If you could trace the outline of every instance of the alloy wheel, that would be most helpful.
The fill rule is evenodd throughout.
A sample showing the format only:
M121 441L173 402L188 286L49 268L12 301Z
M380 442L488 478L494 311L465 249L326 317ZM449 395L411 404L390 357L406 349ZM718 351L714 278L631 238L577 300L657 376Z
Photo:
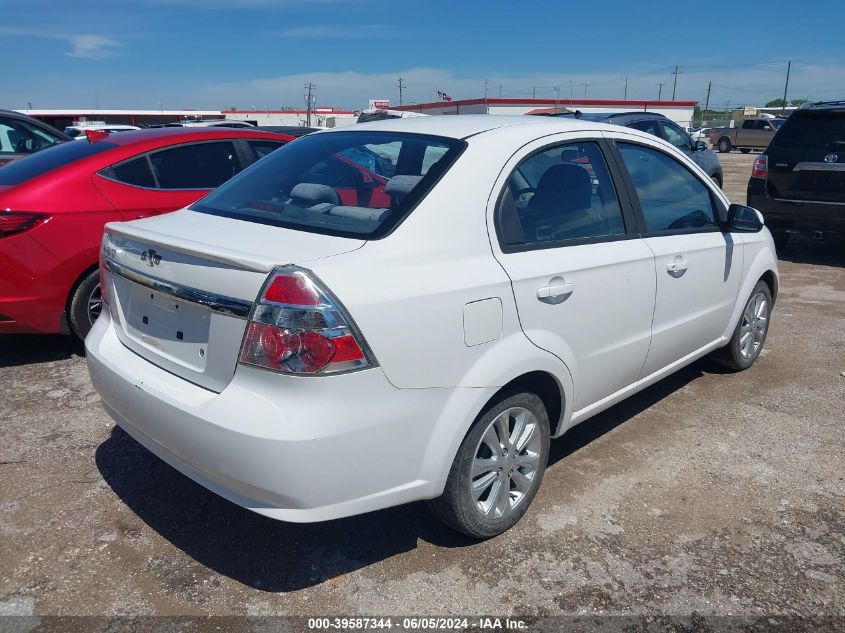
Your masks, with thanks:
M754 358L759 354L767 328L768 320L768 300L762 292L757 292L749 301L744 312L739 337L739 351L743 358L747 360Z
M542 447L542 437L537 419L531 411L522 407L513 407L504 411L493 420L483 434L476 449L472 464L471 481L471 495L477 509L485 517L499 519L512 514L530 491L537 477Z

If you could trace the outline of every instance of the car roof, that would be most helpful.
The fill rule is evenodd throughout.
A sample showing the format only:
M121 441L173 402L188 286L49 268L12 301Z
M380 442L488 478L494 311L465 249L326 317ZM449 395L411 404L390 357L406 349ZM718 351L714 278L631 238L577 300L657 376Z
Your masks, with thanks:
M478 115L437 116L406 118L396 118L351 125L315 133L316 134L368 131L406 132L460 139L465 139L475 135L504 128L512 128L516 126L525 131L526 136L549 134L560 132L584 130L619 129L615 126L569 117L548 117L517 115Z
M102 139L121 147L138 144L147 144L153 146L163 144L173 144L185 142L231 138L273 138L283 140L292 140L293 136L247 128L210 127L177 127L149 128L122 132Z

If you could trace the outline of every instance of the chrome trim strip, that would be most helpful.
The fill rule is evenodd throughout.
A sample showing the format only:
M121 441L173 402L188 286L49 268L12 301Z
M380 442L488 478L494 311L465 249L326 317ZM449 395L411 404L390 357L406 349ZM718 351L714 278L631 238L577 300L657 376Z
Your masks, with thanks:
M841 206L845 205L845 203L839 202L826 201L806 200L799 200L789 199L775 198L773 199L779 202L784 202L800 206L808 204L827 205Z
M253 306L253 302L215 294L191 288L142 273L126 267L110 259L106 259L105 263L108 270L112 273L133 282L159 292L170 295L183 301L203 305L213 311L243 319L247 318Z
M794 166L793 171L825 171L838 172L845 171L845 163L812 162L799 162Z

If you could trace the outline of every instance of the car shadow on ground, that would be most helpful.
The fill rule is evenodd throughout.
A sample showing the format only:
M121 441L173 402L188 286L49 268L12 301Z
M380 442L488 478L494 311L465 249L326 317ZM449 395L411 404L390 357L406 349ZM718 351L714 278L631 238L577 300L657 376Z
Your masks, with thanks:
M219 573L256 589L269 592L286 592L306 588L414 549L420 539L438 546L451 548L472 546L475 541L454 532L437 521L421 502L338 520L312 524L298 524L279 522L238 507L202 487L158 459L116 426L110 436L96 450L96 464L104 479L121 500L151 528L195 560ZM552 442L550 467L711 369L707 361L699 361L595 417Z
M778 260L801 264L821 265L841 267L845 267L845 236L826 237L821 239L812 239L808 237L793 235L787 243L777 251Z
M14 334L16 335L0 335L0 368L25 365L62 360L76 356L84 356L84 344L74 336L60 335Z

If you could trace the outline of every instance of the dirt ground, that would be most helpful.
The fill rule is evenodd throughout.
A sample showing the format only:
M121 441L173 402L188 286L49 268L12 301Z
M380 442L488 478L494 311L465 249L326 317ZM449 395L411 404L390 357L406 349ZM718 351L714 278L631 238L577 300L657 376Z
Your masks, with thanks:
M822 619L831 630L845 625L845 328L845 246L841 241L796 241L781 252L782 284L764 354L752 369L742 374L724 374L700 361L580 426L552 444L551 463L539 495L523 521L501 537L476 545L436 523L421 503L316 525L285 524L255 515L215 496L162 463L111 423L89 381L81 346L62 336L0 336L0 615L261 615L490 614L533 619L556 615L797 616ZM754 155L721 155L729 196L741 203Z

